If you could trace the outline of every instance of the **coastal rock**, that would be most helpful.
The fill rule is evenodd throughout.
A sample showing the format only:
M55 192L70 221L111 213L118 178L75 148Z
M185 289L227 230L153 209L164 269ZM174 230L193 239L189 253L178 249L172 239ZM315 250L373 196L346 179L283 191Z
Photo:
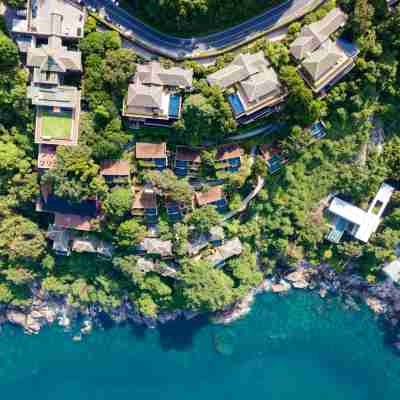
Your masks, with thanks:
M306 278L306 274L305 270L301 269L293 272L289 274L285 277L289 282L291 282L293 287L298 288L307 288L308 286L308 282Z
M39 333L40 329L41 329L41 325L39 321L31 317L31 315L27 315L26 319L25 330L29 333L35 334Z
M91 320L90 321L89 319L84 321L80 330L80 332L84 335L90 334L91 333L93 328L93 324Z
M13 310L9 310L7 313L7 318L10 323L20 326L28 333L37 333L40 331L41 325L39 322L30 315L26 315L26 314L19 311Z
M271 286L272 292L275 293L280 293L287 292L291 287L290 283L289 283L282 279L279 283L273 283Z
M60 326L65 328L69 328L71 324L71 320L65 315L61 315L58 320L59 327Z
M26 314L23 313L15 310L9 310L7 313L7 318L10 323L21 326L24 328L25 328L26 322Z
M252 291L246 295L243 299L230 308L220 312L215 313L211 318L212 322L218 324L228 324L240 318L249 313L251 309L251 305L254 300L254 292Z
M322 287L321 287L319 291L319 294L321 298L325 298L327 294L327 289L326 289Z
M272 283L272 281L268 279L265 279L256 289L256 293L260 293L267 292L271 291Z
M385 305L381 301L376 298L372 297L368 297L366 300L366 302L369 307L373 312L377 314L381 314L385 312Z

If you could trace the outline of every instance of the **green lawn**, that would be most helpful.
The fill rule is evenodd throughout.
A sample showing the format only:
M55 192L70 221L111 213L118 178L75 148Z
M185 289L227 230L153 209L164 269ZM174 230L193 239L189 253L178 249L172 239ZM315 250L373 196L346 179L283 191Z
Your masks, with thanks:
M44 112L42 114L42 136L61 140L69 138L71 134L72 122L72 118L70 114L63 112L58 115L52 113Z

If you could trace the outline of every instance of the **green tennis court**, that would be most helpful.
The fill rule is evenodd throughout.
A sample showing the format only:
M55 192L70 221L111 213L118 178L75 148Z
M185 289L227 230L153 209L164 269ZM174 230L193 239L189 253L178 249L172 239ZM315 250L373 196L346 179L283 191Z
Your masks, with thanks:
M42 136L61 140L70 138L71 134L72 122L72 114L65 112L56 113L52 112L44 111L41 116L42 132Z

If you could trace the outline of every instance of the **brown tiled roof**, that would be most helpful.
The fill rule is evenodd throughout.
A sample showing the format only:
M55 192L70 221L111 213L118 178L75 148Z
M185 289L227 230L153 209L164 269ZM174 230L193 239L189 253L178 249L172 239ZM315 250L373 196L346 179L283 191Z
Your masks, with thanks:
M166 143L162 143L158 144L154 143L142 143L138 142L140 143L136 143L136 158L147 159L151 159L164 158L167 156L166 151Z
M51 145L47 145L41 144L40 146L39 144L38 163L38 168L43 169L50 169L54 167L56 162L56 152L57 146Z
M223 190L219 187L218 186L211 188L208 192L202 193L203 192L198 192L195 194L197 203L200 206L212 203L217 201L223 198Z
M227 144L225 145L219 146L217 149L216 159L217 161L221 161L228 160L234 158L241 157L242 153L242 150L239 145L235 144Z
M129 176L130 172L130 164L128 160L106 160L101 163L101 175L106 176Z
M191 148L193 147L181 146L177 146L176 151L175 159L181 161L187 161L199 163L201 162L201 153L199 149Z
M78 214L67 214L55 213L54 225L60 228L72 229L85 231L89 231L93 229L93 228L90 222L90 217L77 215Z
M150 209L157 208L157 201L155 192L151 190L146 190L141 187L138 187L134 188L134 198L133 200L132 209Z

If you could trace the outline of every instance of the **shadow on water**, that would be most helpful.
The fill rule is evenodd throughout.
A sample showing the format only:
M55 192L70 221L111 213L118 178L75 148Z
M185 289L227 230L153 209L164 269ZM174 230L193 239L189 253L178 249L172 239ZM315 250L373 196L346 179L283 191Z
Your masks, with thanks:
M184 351L190 349L193 345L193 340L198 331L207 325L209 325L209 320L207 316L199 316L188 321L182 318L169 322L158 327L160 346L165 350L173 350Z
M130 331L130 333L134 335L136 339L141 340L145 339L147 329L149 329L146 326L137 324L138 323L130 323L129 325Z

